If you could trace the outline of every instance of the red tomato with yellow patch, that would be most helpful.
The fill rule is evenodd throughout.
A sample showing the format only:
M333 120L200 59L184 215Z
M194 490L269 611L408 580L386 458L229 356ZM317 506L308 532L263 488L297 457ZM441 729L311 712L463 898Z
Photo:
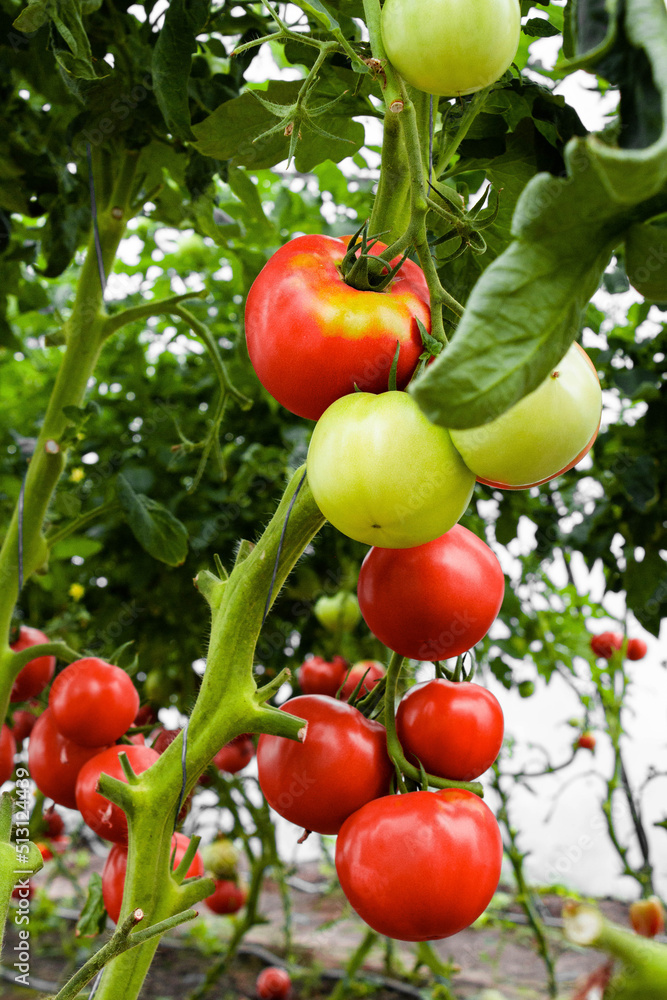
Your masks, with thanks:
M423 349L417 319L430 331L429 294L424 274L416 264L407 259L384 292L361 291L346 284L339 269L347 251L348 239L306 234L289 241L272 256L251 287L246 304L245 325L249 355L258 378L271 395L286 408L299 416L317 420L333 401L354 391L355 385L365 392L376 393L387 391L389 374L398 341L397 388L406 387ZM387 247L378 241L370 252L377 256Z

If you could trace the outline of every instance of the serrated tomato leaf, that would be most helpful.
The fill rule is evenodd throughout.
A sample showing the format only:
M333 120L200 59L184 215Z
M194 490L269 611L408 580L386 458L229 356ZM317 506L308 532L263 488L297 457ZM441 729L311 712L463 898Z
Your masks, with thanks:
M170 566L179 566L184 562L187 555L187 530L181 521L162 505L146 496L135 492L125 477L119 473L116 484L117 496L129 526L137 540L152 557Z

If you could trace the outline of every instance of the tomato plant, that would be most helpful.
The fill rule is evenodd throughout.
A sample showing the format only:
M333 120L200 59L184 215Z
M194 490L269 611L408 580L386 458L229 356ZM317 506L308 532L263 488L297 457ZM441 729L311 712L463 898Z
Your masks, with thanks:
M576 342L540 386L498 417L480 427L451 431L452 441L467 465L482 482L502 488L524 488L543 483L569 470L588 453L598 433L602 403L601 389L596 370L581 347Z
M108 854L102 874L102 888L104 905L111 920L117 923L122 905L127 865L127 848L120 844L114 844ZM184 856L191 840L182 833L177 832L172 835L171 842L171 848L173 855L172 870L176 869ZM186 874L186 878L204 875L204 867L201 855L197 850Z
M139 708L139 696L130 678L123 670L96 657L87 657L71 663L57 676L52 685L49 697L49 705L55 723L63 735L83 746L98 746L112 742L124 734L132 723Z
M420 761L426 771L430 774L452 779L469 781L479 776L493 764L500 750L504 733L503 713L499 702L491 692L478 684L450 681L445 678L439 678L411 687L399 704L396 716L397 735L410 762Z
M286 970L274 966L270 966L261 971L257 978L256 985L256 993L259 1000L288 1000L291 994L291 980L289 975Z
M283 817L307 830L325 834L337 833L344 821L367 801L387 793L393 770L386 751L385 728L378 723L367 719L355 708L343 702L321 695L303 695L289 700L280 710L307 720L307 728L303 742L266 734L260 736L257 754L260 786L269 804Z
M305 659L299 668L297 673L298 683L304 695L314 694L334 697L345 679L348 664L341 656L335 656L330 662L319 656L312 656Z
M497 888L502 860L502 842L498 825L489 807L473 793L457 789L446 789L437 792L421 791L375 799L352 814L340 830L336 846L336 868L343 891L356 912L375 930L390 937L408 941L440 939L455 934L474 921L485 909Z
M420 90L433 94L451 96L470 94L489 85L500 78L510 65L516 53L520 35L520 8L517 0L474 0L468 5L449 0L386 0L382 12L382 36L388 57L407 82Z
M244 904L247 897L247 891L238 883L228 879L216 879L214 893L205 898L204 902L212 912L223 915L236 913Z
M412 547L429 541L450 529L465 512L474 487L474 477L452 444L448 431L429 422L409 395L402 392L384 392L377 396L360 392L339 399L331 405L317 423L310 442L307 463L308 478L315 500L325 517L342 532L357 541L392 548Z
M105 747L84 747L65 737L57 728L49 708L37 720L30 737L28 755L28 765L32 779L43 794L58 804L73 809L77 808L76 795L75 791L78 774L83 765L102 751Z
M463 526L456 525L442 537L423 545L407 549L372 548L363 562L359 576L358 595L363 617L372 632L388 647L405 656L420 660L438 660L456 656L473 647L487 632L500 609L504 592L504 576L496 556L483 541Z
M128 762L136 775L146 770L160 757L154 749L146 746L126 745L117 745L102 751L83 764L77 778L75 791L76 805L87 825L102 837L107 840L123 844L127 842L127 819L120 807L112 803L97 790L98 781L101 774L106 774L120 781L127 781L120 759L120 754L125 754Z
M53 676L56 665L56 658L51 655L37 657L25 665L18 675L11 689L10 700L14 702L25 701L40 694L50 681ZM28 626L20 626L18 639L10 646L15 653L33 646L48 643L49 639L41 630Z
M347 240L309 234L292 240L275 252L251 287L246 304L245 327L249 355L258 378L273 397L294 413L316 421L334 400L353 392L356 385L366 392L381 392L388 389L389 372L398 342L400 349L396 384L403 389L415 369L422 347L417 318L430 330L429 296L423 273L412 261L406 260L385 291L361 291L345 283L339 270L347 251ZM371 252L376 255L387 247L378 242Z

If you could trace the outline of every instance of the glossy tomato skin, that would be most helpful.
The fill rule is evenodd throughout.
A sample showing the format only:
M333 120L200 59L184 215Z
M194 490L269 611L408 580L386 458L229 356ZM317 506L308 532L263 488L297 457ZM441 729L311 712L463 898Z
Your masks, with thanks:
M123 670L96 657L87 657L72 663L57 676L51 688L49 699L49 705L57 726L64 735L83 746L96 746L115 741L131 726L139 708L139 696L130 678Z
M30 735L28 756L30 773L37 786L47 798L53 799L57 804L70 808L77 808L75 789L78 775L83 765L106 748L102 746L96 747L82 747L61 734L56 726L51 712L48 708L38 719Z
M114 923L118 922L122 904L125 878L127 866L127 848L119 844L114 844L109 853L102 874L102 888L104 904L108 914ZM172 866L172 871L177 868L185 853L189 844L189 838L180 833L172 834L171 849L175 854ZM189 868L186 877L202 876L204 872L204 865L199 851L197 851Z
M350 814L372 799L387 793L393 772L393 768L386 751L386 731L379 723L366 719L354 706L322 695L304 695L289 700L281 709L307 721L308 725L304 743L264 733L260 737L257 754L260 786L269 804L282 816L298 826L323 834L335 834Z
M255 746L253 740L248 734L242 734L222 747L214 757L212 762L219 770L227 773L234 774L246 767L252 759L255 753Z
M363 617L371 631L390 649L413 659L434 661L454 657L473 647L487 632L500 610L504 593L504 576L497 558L487 544L461 525L455 525L449 532L434 541L408 549L372 548L363 562L359 576L358 595Z
M258 976L256 982L256 992L259 1000L286 1000L290 997L292 985L290 977L286 970L278 967L271 966L264 969Z
M407 757L414 763L420 760L427 773L446 778L464 781L474 780L493 764L501 748L504 732L504 721L501 706L493 694L481 685L465 682L452 682L444 678L438 678L411 688L401 700L396 715L397 735Z
M298 681L303 694L308 695L312 694L325 695L335 697L337 692L343 683L347 670L347 663L341 656L335 656L330 662L319 656L313 656L305 659L298 671Z
M55 656L47 655L38 657L28 662L21 670L14 682L11 690L10 699L11 703L24 701L40 694L50 681L55 671L56 661ZM30 647L50 642L49 638L40 630L27 626L21 626L18 640L10 646L13 651L18 652Z
M648 647L645 641L639 638L632 638L627 641L626 655L628 659L634 661L643 659L646 655Z
M404 548L426 543L448 531L464 514L474 490L475 476L467 467L453 443L449 431L430 422L407 392L389 391L376 395L360 392L336 400L321 417L312 434L307 457L308 481L316 503L324 516L342 533L360 542L391 548Z
M236 913L244 905L247 895L245 889L236 882L228 879L215 879L215 892L203 901L212 912L223 915Z
M347 701L360 681L364 678L362 686L359 693L359 697L362 698L371 690L386 673L385 667L379 661L371 660L362 660L352 666L348 674L341 692L341 699Z
M649 938L653 938L658 934L663 933L665 928L665 912L661 900L655 896L633 902L629 908L629 914L631 925L636 934Z
M578 738L576 746L579 748L587 749L593 751L596 745L596 738L594 734L590 732L584 732Z
M316 421L334 400L354 391L355 383L365 392L382 392L388 389L389 373L398 342L400 346L396 386L404 389L415 368L422 348L417 318L430 330L429 296L425 277L419 267L407 259L385 292L360 291L344 283L339 267L347 251L347 240L319 235L302 235L288 242L272 256L251 287L246 304L245 325L249 355L257 376L271 395L293 413ZM378 255L386 246L378 242L370 253Z
M14 758L16 751L16 742L12 731L7 724L3 723L0 729L0 786L11 777L14 767Z
M517 0L467 0L463 3L452 0L386 0L382 10L382 37L389 59L405 80L418 89L428 93L451 97L475 92L499 79L512 63L519 44L521 11Z
M127 820L123 811L96 790L100 775L104 773L121 781L126 781L120 760L120 754L125 753L135 774L139 774L145 771L159 758L159 754L151 747L136 745L115 745L103 751L84 764L79 773L76 784L76 805L87 825L101 837L107 840L123 844L127 842Z
M12 723L12 728L17 744L19 744L30 735L38 718L36 714L28 709L18 709L13 712Z
M435 792L421 791L389 796L372 801L350 816L339 833L336 848L336 868L342 889L354 909L371 928L389 937L407 941L432 940L448 937L467 927L484 911L496 890L500 876L503 848L498 825L491 811L481 799L466 790L446 789Z

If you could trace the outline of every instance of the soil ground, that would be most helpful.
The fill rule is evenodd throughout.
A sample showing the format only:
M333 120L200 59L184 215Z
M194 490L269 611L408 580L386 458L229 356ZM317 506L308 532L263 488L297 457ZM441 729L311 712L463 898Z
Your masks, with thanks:
M450 987L457 1000L546 1000L545 971L519 906L501 896L495 918L433 945L442 961L453 960L460 968ZM295 998L328 996L367 929L349 908L339 889L332 891L315 864L304 866L290 879L293 948L303 977L295 976ZM142 994L142 1000L186 1000L201 981L215 957L205 952L229 935L230 920L212 915L202 906L195 931L204 952L186 937L193 932L182 929L162 942ZM277 884L267 879L260 906L267 922L251 929L230 971L207 995L213 1000L253 998L255 978L264 965L282 961L284 950L283 911ZM415 945L395 942L392 972L386 973L384 938L368 954L357 978L364 983L375 982L377 1000L400 1000L400 996L429 997L436 980L427 969L421 977L411 975L417 957ZM32 941L30 976L32 990L13 984L14 974L6 967L0 986L2 1000L30 1000L54 993L57 982L62 983L66 965L56 932L43 931L41 940ZM603 963L601 954L566 946L558 930L562 898L546 896L540 900L554 953L560 997L570 997L576 982ZM599 904L610 918L627 925L627 905L606 899ZM11 966L9 956L16 941L15 927L9 920L4 962ZM70 890L66 880L55 879L48 894L57 896ZM358 996L366 992L359 984L346 990L346 996ZM485 993L497 989L500 996ZM76 953L69 960L77 963Z

